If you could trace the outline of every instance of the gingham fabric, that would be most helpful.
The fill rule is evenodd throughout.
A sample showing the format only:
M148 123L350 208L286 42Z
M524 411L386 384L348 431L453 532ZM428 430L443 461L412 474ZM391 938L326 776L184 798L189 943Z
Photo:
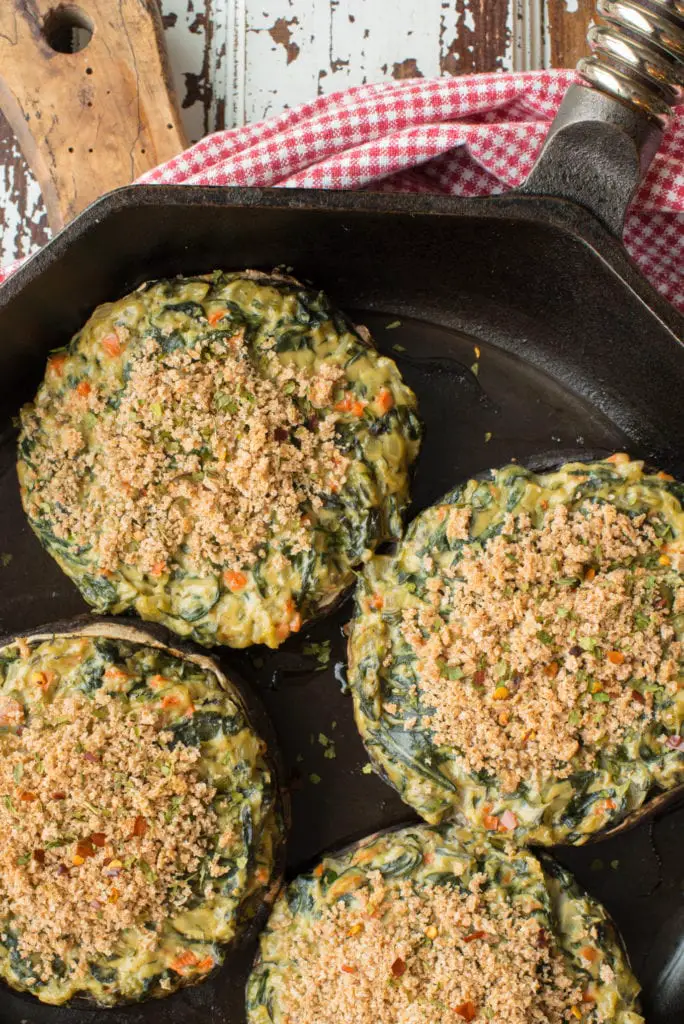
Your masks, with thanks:
M265 121L208 136L182 154L143 176L143 182L350 189L410 192L433 192L461 196L491 195L521 184L532 166L563 96L575 73L567 71L546 71L516 74L486 74L428 80L420 78L360 87L321 98ZM626 218L625 240L628 250L655 287L672 302L684 310L684 106L667 131L660 149Z

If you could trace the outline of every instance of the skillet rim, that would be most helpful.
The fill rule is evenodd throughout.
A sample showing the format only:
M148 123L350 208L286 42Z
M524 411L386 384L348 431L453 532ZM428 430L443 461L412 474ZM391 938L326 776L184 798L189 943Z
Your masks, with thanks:
M588 209L570 200L513 191L497 196L466 198L432 194L387 193L366 191L301 189L276 187L222 186L204 186L177 184L132 184L118 188L98 198L33 254L0 285L0 311L66 253L72 244L88 234L92 228L122 210L143 207L212 207L281 209L304 212L400 215L519 221L542 224L583 243L617 278L621 286L629 291L671 337L676 347L684 350L684 317L643 276L623 245Z

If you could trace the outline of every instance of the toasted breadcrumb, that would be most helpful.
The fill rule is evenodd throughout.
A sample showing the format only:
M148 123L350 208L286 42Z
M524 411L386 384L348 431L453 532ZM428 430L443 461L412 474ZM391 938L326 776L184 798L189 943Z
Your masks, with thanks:
M213 572L217 566L250 567L275 530L292 553L308 549L313 541L308 514L322 506L322 494L338 492L344 483L349 459L334 444L335 412L317 412L331 405L335 385L344 375L342 368L325 364L315 373L282 362L268 349L257 364L250 355L242 332L231 337L198 339L194 347L161 354L158 343L150 337L131 354L125 385L115 398L94 385L85 397L73 389L65 391L60 409L55 410L54 397L45 391L24 424L29 434L38 433L47 417L53 423L35 450L28 476L32 484L27 511L35 519L49 506L55 536L86 548L95 545L100 572L107 574L123 564L158 577L175 560L197 574ZM293 398L308 398L315 413L305 420ZM84 414L78 430L74 425L76 402Z
M34 954L41 980L49 980L57 957L74 962L85 973L89 958L113 954L124 929L146 921L146 944L154 951L161 920L185 908L193 894L189 879L207 853L217 818L210 805L215 792L196 772L199 750L179 744L171 748L172 733L161 731L154 712L148 708L126 711L115 698L100 692L96 703L80 696L60 697L34 713L21 733L5 735L0 772L0 902L9 914L22 957ZM224 870L213 863L213 875Z
M498 1024L563 1024L574 1020L571 1008L581 1001L581 993L567 971L564 958L551 937L527 911L508 900L499 887L485 887L485 875L475 875L467 893L448 886L421 886L405 880L389 883L377 872L371 872L369 887L356 890L352 900L342 900L324 909L321 918L295 918L290 910L279 916L277 927L286 931L289 962L286 985L278 988L277 997L282 1020L290 1024L452 1024L465 1020L494 1021Z
M562 504L548 511L537 529L526 515L508 517L501 532L481 546L467 544L449 574L427 580L428 598L422 606L403 611L403 636L418 657L419 690L426 713L422 722L433 730L436 741L452 748L468 772L487 771L501 780L504 791L513 792L522 780L538 783L550 775L562 778L594 762L596 747L615 747L637 723L652 716L654 685L676 693L683 645L676 640L669 607L652 572L635 561L657 550L655 534L643 515L632 519L609 503L586 503L571 512ZM461 511L450 514L449 529L462 538L466 522Z

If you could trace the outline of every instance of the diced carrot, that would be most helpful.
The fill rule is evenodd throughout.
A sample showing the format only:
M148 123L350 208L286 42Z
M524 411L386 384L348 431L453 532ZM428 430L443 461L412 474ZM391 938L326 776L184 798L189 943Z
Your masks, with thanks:
M593 566L586 569L584 576L584 581L591 582L595 578L596 574L596 570Z
M113 904L117 903L120 895L119 890L114 886L109 893L108 902L113 903Z
M169 965L170 969L182 975L188 967L192 967L198 964L198 957L190 950L184 950Z
M19 795L19 800L22 802L28 802L26 803L34 802L39 799L35 793L28 791L22 791Z
M378 593L376 593L369 598L369 605L371 609L380 610L384 605L384 599L382 595Z
M615 453L608 457L605 461L615 464L623 464L629 462L630 458L628 454L621 452Z
M593 947L586 946L581 948L579 952L583 959L591 963L595 962L599 956L597 949Z
M195 712L195 708L194 703L190 702L185 712L185 717L192 717Z
M167 566L165 561L159 561L154 563L150 571L150 575L154 577L160 577L165 571Z
M76 390L77 394L82 397L87 397L91 393L92 389L90 384L87 380L83 380L78 383Z
M59 353L52 356L48 361L48 369L58 377L62 377L64 371L64 367L67 357L65 353Z
M604 808L609 811L611 810L615 810L617 806L614 800L610 799L606 799L603 803Z
M122 350L120 340L115 333L105 335L102 339L101 345L107 355L113 358L118 357L121 353Z
M288 622L280 622L276 627L275 631L277 640L280 642L284 641L289 637L290 633L290 627Z
M394 399L391 391L387 388L381 388L376 397L376 402L380 410L383 415L390 411L394 405Z
M211 956L207 956L201 960L196 964L196 970L202 973L206 973L211 970L214 966L214 961Z
M454 1008L454 1012L468 1022L473 1021L477 1013L476 1007L472 1001L469 1000L462 1003L458 1006Z
M321 877L324 871L324 868L322 863L317 865L313 873L315 878L316 877Z
M499 819L497 816L490 814L490 808L483 808L483 817L482 819L485 829L492 831L497 831L499 824Z
M655 475L660 479L666 481L673 481L674 477L670 474L662 471L660 471Z
M623 653L619 651L615 650L609 650L607 653L607 658L609 662L616 665L620 665L624 663L625 657Z
M106 682L114 684L121 684L127 682L130 678L129 674L117 667L109 665L105 670L103 674L103 678Z
M367 402L355 398L350 394L346 394L343 399L336 403L335 410L341 412L349 412L358 417L362 416Z
M168 694L162 698L161 704L162 708L166 709L179 706L181 702L180 697L176 694Z
M246 576L241 571L227 570L223 573L223 579L229 590L236 593L244 589L248 581Z
M210 325L213 326L226 316L228 311L224 308L215 310L207 315L207 319Z
M153 689L160 689L170 684L170 680L159 674L154 674L156 675L151 676L147 681L148 686Z
M105 833L100 832L96 832L90 835L90 840L93 845L99 848L104 848L106 841L106 837Z
M301 629L302 623L302 618L300 613L296 611L293 616L290 622L290 628L292 632L296 633Z
M357 970L356 967L355 967L348 965L342 965L341 968L342 971L349 974L355 974Z
M465 936L463 941L467 943L478 940L484 938L486 933L482 930L478 930L472 932Z
M555 678L558 674L560 667L558 661L553 661L544 667L544 674L549 678Z

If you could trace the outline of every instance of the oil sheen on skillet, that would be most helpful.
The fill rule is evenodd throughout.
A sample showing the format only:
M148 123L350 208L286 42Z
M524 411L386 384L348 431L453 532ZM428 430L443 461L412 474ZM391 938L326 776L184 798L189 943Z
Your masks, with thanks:
M537 474L515 463L458 487L415 519L394 553L375 557L360 577L349 645L350 677L357 725L373 763L408 803L432 824L455 817L492 833L503 833L519 842L582 844L594 834L648 813L655 793L677 789L684 781L684 668L681 645L684 634L684 487L664 473L645 472L642 463L621 454L597 463L570 463L553 472Z
M336 601L353 581L353 568L368 559L378 543L401 536L401 514L408 499L409 470L421 440L413 393L404 385L394 361L377 353L364 329L355 329L323 296L284 276L246 272L151 282L112 304L101 305L67 347L52 354L34 402L22 409L18 469L24 506L35 534L97 612L133 610L205 645L247 646L256 642L275 647Z
M259 923L278 888L282 868L283 824L273 753L255 730L241 693L209 657L164 645L151 632L119 623L80 622L19 638L0 647L0 835L0 977L15 989L32 994L45 1003L61 1004L77 996L107 1005L165 996L182 987L204 981L233 951L237 939Z
M643 1024L637 1000L639 990L619 938L604 909L553 861L513 848L498 836L491 838L449 825L421 825L375 835L338 854L327 855L311 872L297 877L277 899L247 986L248 1024L341 1024L456 1024L461 1021L562 1024Z

